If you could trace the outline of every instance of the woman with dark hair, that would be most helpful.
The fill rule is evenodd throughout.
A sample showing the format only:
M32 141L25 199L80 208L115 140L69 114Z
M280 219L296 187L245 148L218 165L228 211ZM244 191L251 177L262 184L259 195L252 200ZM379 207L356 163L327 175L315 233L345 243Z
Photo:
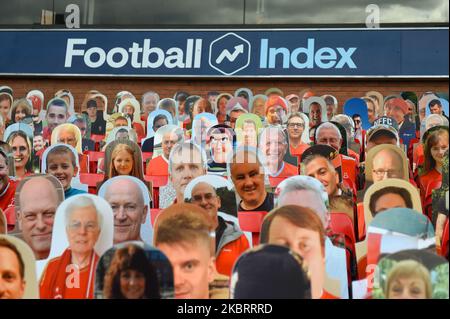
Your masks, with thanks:
M156 271L154 267L149 261L143 249L135 245L130 244L115 251L109 268L105 276L103 294L106 299L160 299L159 283Z
M16 100L13 104L11 108L11 114L10 118L12 123L17 123L19 122L27 116L30 116L32 113L32 108L30 104L27 99L21 98L23 99Z
M439 126L431 129L424 134L427 134L424 149L424 165L423 170L419 177L419 183L422 194L425 198L429 182L442 180L442 166L445 152L449 149L449 134L448 127Z
M217 119L218 119L219 124L223 124L226 120L226 116L227 116L226 112L226 108L227 102L231 99L231 95L227 93L221 93L223 94L219 94L216 100L216 111L215 109Z

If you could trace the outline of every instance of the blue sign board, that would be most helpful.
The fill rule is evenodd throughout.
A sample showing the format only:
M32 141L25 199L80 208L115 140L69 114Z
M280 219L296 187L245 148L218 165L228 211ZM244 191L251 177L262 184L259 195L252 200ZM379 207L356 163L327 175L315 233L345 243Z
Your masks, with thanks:
M121 76L204 77L359 77L447 77L449 49L448 40L448 28L412 28L408 29L348 29L236 30L0 30L0 74L5 75Z

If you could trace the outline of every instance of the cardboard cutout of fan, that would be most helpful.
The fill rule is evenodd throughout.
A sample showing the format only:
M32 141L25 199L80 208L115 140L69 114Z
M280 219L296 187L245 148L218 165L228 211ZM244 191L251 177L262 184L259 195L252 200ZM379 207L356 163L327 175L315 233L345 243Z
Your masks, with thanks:
M167 257L158 249L140 242L132 241L128 241L114 246L103 254L99 261L96 271L95 296L96 299L174 299L174 280L172 267Z

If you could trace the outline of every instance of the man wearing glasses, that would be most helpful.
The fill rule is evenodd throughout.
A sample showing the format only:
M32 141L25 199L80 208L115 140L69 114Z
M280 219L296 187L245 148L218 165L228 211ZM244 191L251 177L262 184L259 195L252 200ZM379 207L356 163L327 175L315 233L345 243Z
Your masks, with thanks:
M221 200L213 186L205 182L199 182L193 187L190 202L195 205L199 206L206 210L214 222L216 243L216 267L218 272L224 275L231 276L232 268L236 260L243 252L249 248L249 244L246 237L237 225L230 221L226 221L220 216L218 216L218 212L221 205Z
M66 209L66 231L69 247L64 251L62 255L50 260L42 277L40 284L40 295L41 299L84 299L93 298L94 283L93 280L96 267L99 257L93 249L100 236L102 221L102 215L98 212L94 202L90 197L80 196L76 202L72 202Z
M287 124L287 130L291 155L296 156L300 158L303 153L309 146L308 144L302 142L302 135L305 128L305 124L303 119L300 113L294 113L289 116Z
M407 178L403 174L403 169L404 164L402 158L395 152L389 149L383 149L376 154L373 158L373 163L372 176L374 183L381 181L388 178L396 178L403 179Z

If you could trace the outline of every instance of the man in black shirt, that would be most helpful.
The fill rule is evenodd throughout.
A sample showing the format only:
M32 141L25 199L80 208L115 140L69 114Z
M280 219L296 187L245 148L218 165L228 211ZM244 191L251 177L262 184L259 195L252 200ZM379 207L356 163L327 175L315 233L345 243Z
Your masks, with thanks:
M70 118L69 118L68 122L73 124L77 126L79 128L82 135L82 151L95 151L95 142L87 137L90 136L90 132L88 132L88 122L87 117L84 113L83 115L75 115Z
M97 104L96 100L92 99L90 99L89 101L88 99L86 106L87 110L86 114L87 113L90 125L90 130L91 134L100 135L105 135L106 129L106 122L103 118L103 116L102 111L98 111L97 108Z
M265 176L264 169L257 155L257 151L251 148L245 147L238 150L233 156L229 165L229 173L234 184L235 188L241 199L238 210L241 211L268 211L272 210L274 205L273 194L266 191L265 186Z

